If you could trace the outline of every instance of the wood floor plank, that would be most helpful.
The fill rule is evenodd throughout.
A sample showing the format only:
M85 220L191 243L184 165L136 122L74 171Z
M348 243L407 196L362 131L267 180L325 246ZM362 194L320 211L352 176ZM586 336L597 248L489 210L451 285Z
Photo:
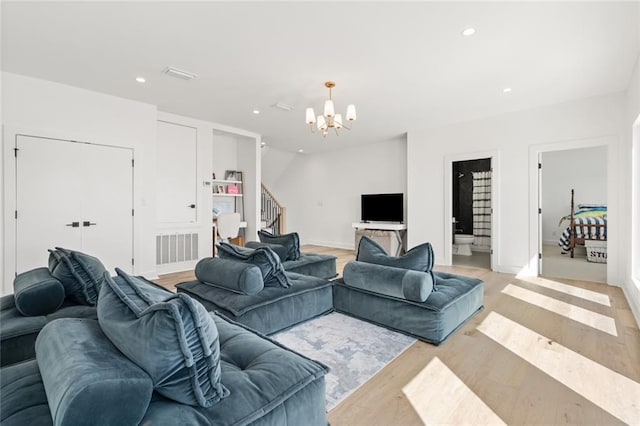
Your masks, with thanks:
M479 414L490 415L483 407L465 417L459 408L466 398L479 401L501 421L508 424L621 424L620 413L633 412L634 407L618 407L618 402L606 398L622 398L615 389L606 389L607 383L620 383L625 379L630 393L640 385L640 332L621 289L603 284L575 280L545 279L544 285L536 285L536 279L517 279L514 275L467 267L450 267L437 266L436 270L479 278L485 282L485 308L439 347L418 341L331 411L328 418L332 425L420 425L425 423L424 409L434 424L447 422L472 424ZM519 344L510 337L505 342L495 341L478 329L492 312L498 314L531 336L543 336L564 351L570 357L581 360L578 367L583 369L584 389L593 389L594 383L601 384L603 394L590 399L580 394L581 385L575 376L567 376L568 383L563 383L563 369L557 368L552 372L545 371L505 347L506 343ZM433 391L427 380L414 387L415 393L407 397L407 386L427 369L431 362L441 362L453 375L449 381L441 377L437 390L443 395L452 395L451 400L441 408L429 411L429 401L424 397ZM579 321L563 315L562 309L553 312L535 304L536 300L549 301L548 297L561 302L554 305L572 310L567 304L611 318L615 321L616 335L611 335ZM315 246L304 246L302 251L335 255L338 259L338 271L341 276L344 265L355 258L354 251ZM173 290L176 283L194 279L192 271L161 276L156 282ZM509 285L545 296L524 301L502 292ZM600 376L594 377L588 375L595 371ZM467 389L460 393L460 385Z

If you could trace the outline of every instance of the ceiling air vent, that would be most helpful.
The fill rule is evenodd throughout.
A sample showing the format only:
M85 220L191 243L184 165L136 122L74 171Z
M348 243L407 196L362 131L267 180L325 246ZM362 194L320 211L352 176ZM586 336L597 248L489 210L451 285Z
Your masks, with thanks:
M191 80L198 77L198 75L190 72L171 67L166 67L163 71L164 74L177 78L185 80Z
M290 111L294 110L294 107L290 105L286 104L282 102L278 102L270 106L273 108L278 109L284 111Z

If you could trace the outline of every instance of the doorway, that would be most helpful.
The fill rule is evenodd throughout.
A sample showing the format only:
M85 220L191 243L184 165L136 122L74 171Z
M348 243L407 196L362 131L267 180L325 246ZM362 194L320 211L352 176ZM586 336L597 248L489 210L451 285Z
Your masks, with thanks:
M539 157L539 220L541 255L539 269L541 276L552 278L563 278L587 281L607 282L607 230L608 226L607 189L607 146L593 146L589 147L540 152ZM576 238L586 238L584 242L573 243L571 237L572 232ZM571 230L572 205L574 226Z
M474 267L493 270L499 269L497 264L499 245L499 194L497 190L499 180L499 151L487 151L449 156L445 157L444 258L450 265Z
M453 162L452 185L452 224L453 230L452 265L477 267L491 270L491 158L486 158Z
M15 272L19 273L27 270L47 265L48 249L59 247L86 252L99 258L110 271L117 266L128 272L133 272L133 151L129 149L89 143L34 136L16 135L15 154Z

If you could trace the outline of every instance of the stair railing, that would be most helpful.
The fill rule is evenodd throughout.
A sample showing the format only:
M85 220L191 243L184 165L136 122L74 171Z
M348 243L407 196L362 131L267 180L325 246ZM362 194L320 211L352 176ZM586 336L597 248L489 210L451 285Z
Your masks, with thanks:
M274 234L278 235L286 233L286 209L266 187L263 183L261 186L261 219L266 224L265 228L272 229Z

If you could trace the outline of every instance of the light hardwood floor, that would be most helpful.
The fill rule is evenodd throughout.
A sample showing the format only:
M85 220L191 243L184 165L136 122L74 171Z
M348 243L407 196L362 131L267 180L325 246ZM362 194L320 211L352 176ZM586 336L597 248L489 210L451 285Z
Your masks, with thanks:
M333 425L499 424L640 424L640 332L620 288L592 282L538 278L517 279L512 275L465 267L436 267L437 270L481 278L485 283L485 309L438 347L418 341L329 413L329 421ZM338 271L354 256L352 251L305 245L303 250L338 255ZM162 277L156 281L170 289L183 280L193 279L192 272Z

